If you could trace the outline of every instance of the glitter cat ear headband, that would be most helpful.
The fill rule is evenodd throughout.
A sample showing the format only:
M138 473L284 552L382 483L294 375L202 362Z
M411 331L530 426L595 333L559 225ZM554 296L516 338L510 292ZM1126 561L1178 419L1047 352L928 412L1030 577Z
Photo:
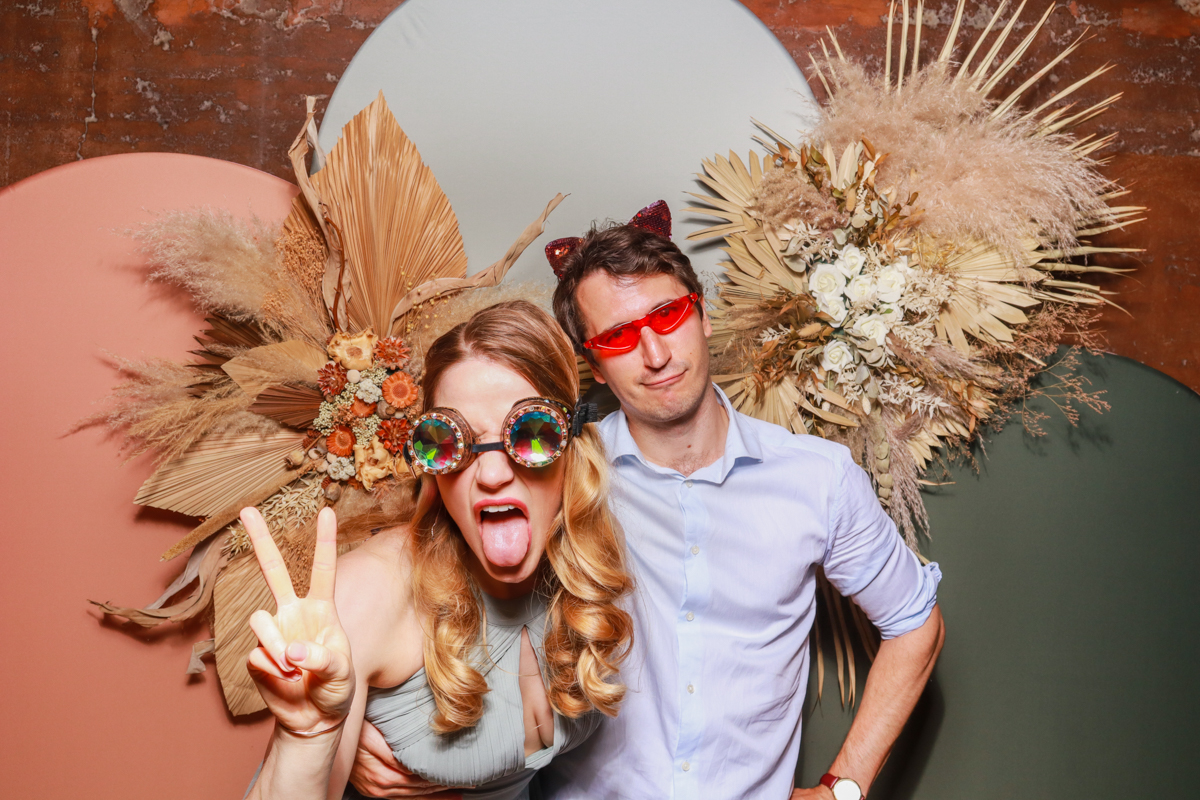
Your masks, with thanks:
M671 217L669 209L665 201L659 200L640 210L627 224L650 232L667 239L671 238ZM547 258L556 276L561 280L563 265L567 257L576 250L583 240L579 237L565 237L550 242L545 249Z

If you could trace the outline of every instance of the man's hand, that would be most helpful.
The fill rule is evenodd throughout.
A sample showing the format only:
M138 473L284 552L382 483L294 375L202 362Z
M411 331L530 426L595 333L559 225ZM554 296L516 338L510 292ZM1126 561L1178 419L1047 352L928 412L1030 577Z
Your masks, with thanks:
M834 800L834 796L831 789L823 785L818 785L817 787L802 789L794 789L789 800Z
M365 720L362 726L354 763L349 781L363 796L375 798L397 798L424 797L428 800L461 800L461 794L455 790L431 783L408 771L397 761L390 747L378 729Z

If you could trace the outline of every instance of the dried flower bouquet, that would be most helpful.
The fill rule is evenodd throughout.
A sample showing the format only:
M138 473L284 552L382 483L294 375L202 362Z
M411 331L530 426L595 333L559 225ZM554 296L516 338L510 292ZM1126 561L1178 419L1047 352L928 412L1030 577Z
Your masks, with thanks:
M134 502L202 518L199 526L163 554L164 561L191 550L185 569L157 601L141 609L97 602L103 611L149 627L211 612L214 638L195 644L188 672L203 671L202 657L213 652L227 705L235 715L264 708L244 664L256 641L246 622L251 612L274 603L236 516L249 504L262 510L301 594L306 590L318 510L328 504L338 509L340 545L347 549L412 506L414 492L410 474L399 454L420 395L421 354L433 336L505 293L496 287L563 197L556 196L499 261L470 279L456 217L433 175L380 97L345 126L340 140L313 176L307 172L308 150L317 147L313 99L309 98L307 119L290 152L301 192L279 231L208 209L168 214L139 233L156 271L150 276L182 287L209 318L193 363L120 361L127 380L114 391L110 409L93 419L123 430L135 453L155 451L163 462L140 489Z

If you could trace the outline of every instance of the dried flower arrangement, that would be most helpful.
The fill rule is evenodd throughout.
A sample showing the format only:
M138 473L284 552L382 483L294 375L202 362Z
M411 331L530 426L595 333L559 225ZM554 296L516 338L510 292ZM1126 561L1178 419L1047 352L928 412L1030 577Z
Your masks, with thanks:
M399 453L420 396L421 353L430 338L471 313L481 300L498 301L506 291L496 287L563 197L556 196L499 261L470 279L456 217L435 179L395 120L381 96L346 125L341 138L315 174L307 173L308 150L317 148L312 97L303 129L289 151L301 192L278 232L210 210L170 213L138 233L156 269L150 277L183 287L208 316L195 363L119 361L127 380L114 391L111 408L93 419L123 430L135 453L157 451L162 463L140 489L134 502L203 518L199 526L163 554L164 561L192 550L183 572L156 602L141 609L96 603L104 611L147 627L194 618L211 610L214 639L196 643L188 672L203 671L202 656L213 652L226 702L233 715L251 713L264 706L244 667L255 640L246 623L250 613L273 602L236 517L243 506L256 505L263 513L301 593L309 572L316 513L327 504L338 509L340 546L347 549L389 520L403 517L414 501L414 482Z
M705 159L701 180L713 194L693 194L706 205L688 210L723 220L689 238L724 237L729 258L713 312L715 371L737 409L786 427L842 442L871 477L880 498L913 548L928 521L919 487L937 449L965 451L983 427L1002 421L1011 403L1028 395L1033 377L1050 373L1060 407L1105 405L1084 383L1050 362L1065 331L1090 347L1096 308L1112 301L1080 275L1116 271L1082 259L1096 253L1133 251L1092 246L1086 238L1137 221L1142 208L1113 204L1126 193L1101 175L1092 155L1112 138L1074 137L1066 131L1102 112L1116 96L1080 111L1059 102L1108 68L1098 70L1026 112L1017 105L1029 88L1081 45L1082 36L1005 97L992 97L1042 29L1051 7L1010 52L1001 54L1021 10L987 43L1006 5L1002 2L959 64L953 62L966 0L960 0L947 38L932 63L919 64L924 0L917 3L909 60L909 2L902 1L899 46L894 48L896 2L891 4L882 76L844 57L833 32L822 63L812 57L813 72L828 95L816 127L796 146L764 126L769 157ZM849 644L848 614L860 632L865 629L859 611L830 612L842 683L843 648ZM846 650L845 666L853 688L853 657Z

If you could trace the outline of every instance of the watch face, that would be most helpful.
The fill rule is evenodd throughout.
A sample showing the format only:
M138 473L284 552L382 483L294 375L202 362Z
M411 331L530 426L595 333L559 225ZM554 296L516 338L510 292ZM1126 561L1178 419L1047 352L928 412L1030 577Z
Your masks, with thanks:
M860 788L855 781L848 779L840 779L833 784L832 792L836 800L862 800L863 796Z

